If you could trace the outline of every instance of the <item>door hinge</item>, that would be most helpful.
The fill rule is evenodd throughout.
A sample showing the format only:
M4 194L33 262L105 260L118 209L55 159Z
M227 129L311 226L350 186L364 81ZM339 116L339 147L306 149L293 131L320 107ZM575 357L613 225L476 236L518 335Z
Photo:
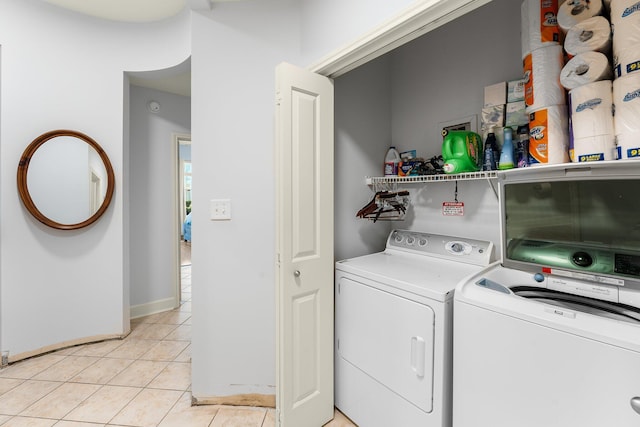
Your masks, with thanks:
M275 100L276 106L277 106L281 105L282 99L282 97L279 91L278 93L277 91Z

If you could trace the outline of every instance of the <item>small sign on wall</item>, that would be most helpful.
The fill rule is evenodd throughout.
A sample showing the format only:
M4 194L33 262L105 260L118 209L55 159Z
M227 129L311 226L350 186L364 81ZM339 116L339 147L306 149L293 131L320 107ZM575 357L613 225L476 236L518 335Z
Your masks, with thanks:
M443 202L442 206L442 210L443 216L464 216L464 202L452 201L454 202Z

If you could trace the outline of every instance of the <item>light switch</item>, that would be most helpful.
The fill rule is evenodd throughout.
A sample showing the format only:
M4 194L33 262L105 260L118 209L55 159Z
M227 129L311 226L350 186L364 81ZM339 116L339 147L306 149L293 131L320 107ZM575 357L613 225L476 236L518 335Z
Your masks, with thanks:
M211 213L210 220L231 220L231 199L215 199L210 201L210 209Z

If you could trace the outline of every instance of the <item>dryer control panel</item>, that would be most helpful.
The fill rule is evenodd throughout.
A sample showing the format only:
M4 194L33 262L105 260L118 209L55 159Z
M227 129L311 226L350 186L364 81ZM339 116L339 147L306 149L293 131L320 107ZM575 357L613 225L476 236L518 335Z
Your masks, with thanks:
M458 237L405 230L393 230L388 237L386 247L386 251L399 251L415 253L419 255L432 256L483 266L489 265L493 258L494 247L492 242Z

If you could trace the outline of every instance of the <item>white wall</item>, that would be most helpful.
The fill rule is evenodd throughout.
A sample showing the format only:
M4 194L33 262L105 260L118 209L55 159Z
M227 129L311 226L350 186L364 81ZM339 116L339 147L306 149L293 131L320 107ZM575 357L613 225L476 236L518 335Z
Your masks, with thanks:
M313 63L336 50L353 42L398 15L409 7L421 3L437 3L438 0L396 0L392 1L384 0L304 0L302 4L302 37L304 60L308 63Z
M365 185L365 176L382 176L385 153L391 144L391 99L390 56L385 56L377 59L360 68L354 70L335 80L335 216L334 221L335 259L339 260L374 252L384 249L385 238L390 233L392 222L378 221L374 223L370 220L357 218L356 213L372 199L375 191Z
M194 213L192 219L194 233L192 247L192 390L195 398L252 393L275 394L275 200L274 144L275 66L285 59L296 64L299 50L299 16L296 1L283 0L218 3L209 16L193 14L192 79L192 152ZM231 198L232 219L228 221L209 221L209 199Z
M472 115L480 116L485 86L502 81L522 78L522 66L520 50L520 2L509 0L494 0L486 5L395 50L391 58L392 98L392 137L400 150L417 149L418 155L428 158L441 153L442 140L439 123ZM498 200L487 181L459 181L458 186L458 200L465 203L465 215L461 217L443 217L442 202L454 200L455 183L431 183L427 185L411 186L414 210L410 228L493 241L499 246Z
M0 349L19 355L57 344L102 335L120 334L128 330L128 307L126 301L128 297L125 222L124 153L126 116L123 72L165 68L182 62L190 53L188 13L163 23L142 25L122 24L90 18L63 10L39 0L5 0L0 3L0 42L2 46L0 118L2 125L0 132L0 290ZM95 139L110 157L116 175L116 188L113 201L103 217L90 227L75 231L60 231L43 226L28 214L19 200L16 189L16 169L23 150L36 136L59 127L79 130Z
M174 229L178 226L177 211L174 202L176 195L178 178L175 174L177 155L173 134L189 134L191 126L191 106L189 97L131 85L130 92L130 184L131 230L130 234L131 264L131 306L134 313L146 315L155 310L175 308L166 304L179 303L175 300L177 285L176 233ZM161 106L159 113L151 113L146 105L152 100L159 102Z

